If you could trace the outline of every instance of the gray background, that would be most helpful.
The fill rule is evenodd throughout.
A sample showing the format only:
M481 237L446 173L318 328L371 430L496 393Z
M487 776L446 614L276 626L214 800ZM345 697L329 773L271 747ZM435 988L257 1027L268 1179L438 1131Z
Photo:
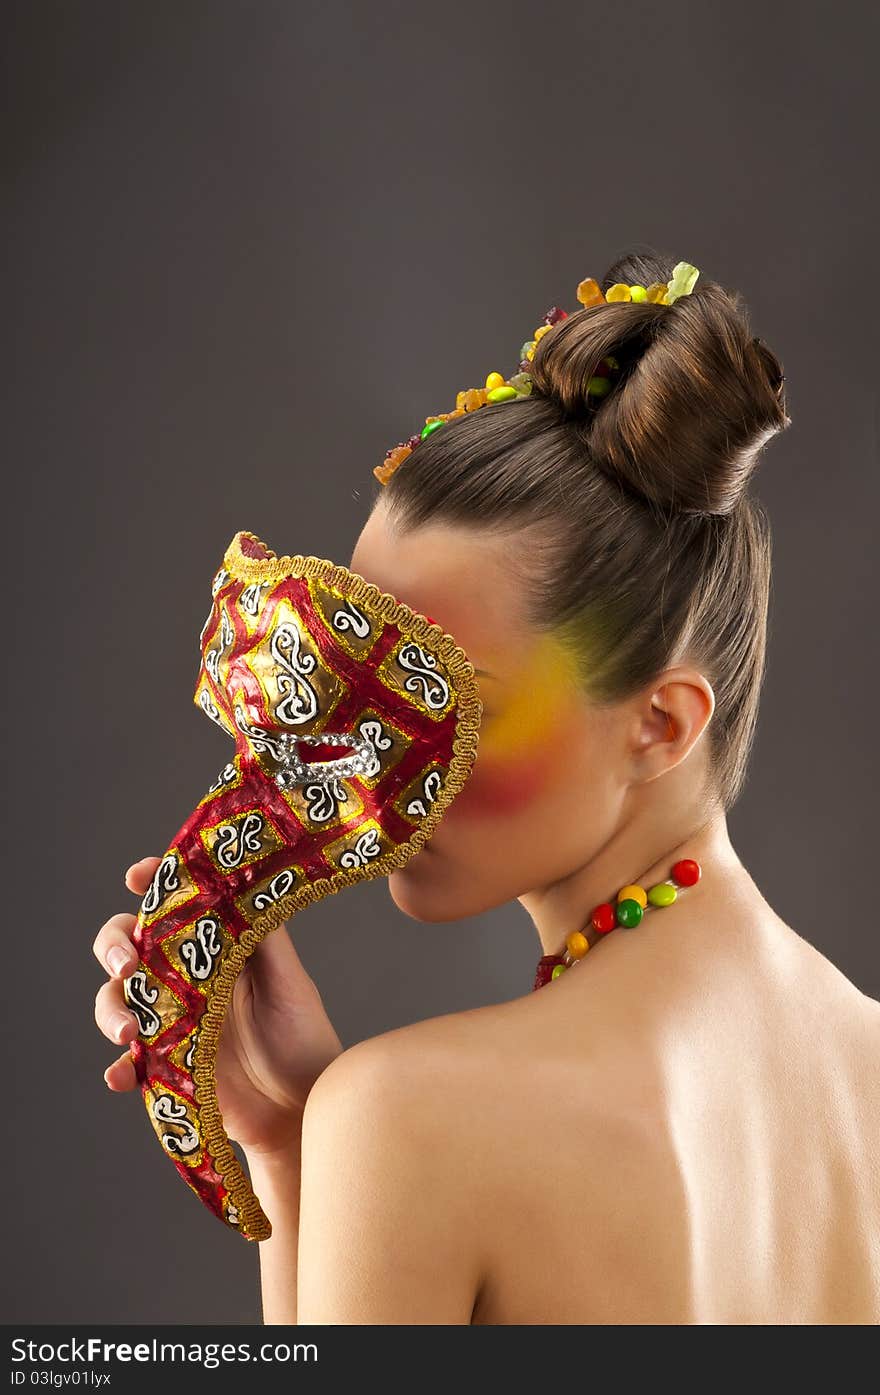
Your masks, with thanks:
M208 1215L159 1153L139 1096L110 1094L101 1073L116 1052L93 1025L93 996L103 977L90 945L105 918L138 905L120 880L128 862L163 849L232 748L190 702L211 579L235 530L253 529L279 552L303 550L346 562L378 484L370 473L385 451L492 369L512 372L514 352L553 302L575 309L574 287L632 243L651 242L744 292L755 327L785 362L793 427L770 446L754 485L773 518L775 547L768 678L748 784L729 821L734 842L771 904L866 992L880 997L880 957L872 881L876 868L875 777L878 273L869 57L877 44L866 9L776 4L365 4L46 2L6 6L4 155L6 471L7 762L4 1214L6 1322L258 1322L258 1255ZM296 942L346 1045L406 1022L527 992L541 947L517 902L472 920L429 928L406 919L377 880L312 907L296 924Z

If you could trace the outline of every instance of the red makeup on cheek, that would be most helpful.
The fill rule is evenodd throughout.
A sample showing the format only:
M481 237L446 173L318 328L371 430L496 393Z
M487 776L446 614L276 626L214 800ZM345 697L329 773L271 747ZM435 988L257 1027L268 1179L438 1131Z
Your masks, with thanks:
M507 762L503 768L477 767L458 794L450 811L450 819L471 816L499 816L515 814L540 798L552 778L545 765L533 757L517 763Z

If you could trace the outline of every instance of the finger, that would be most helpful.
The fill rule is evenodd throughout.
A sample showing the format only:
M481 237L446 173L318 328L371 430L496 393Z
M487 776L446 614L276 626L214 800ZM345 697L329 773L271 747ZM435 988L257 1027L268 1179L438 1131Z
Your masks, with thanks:
M137 1021L125 1002L122 985L119 979L103 983L96 993L94 1014L96 1023L101 1032L112 1041L118 1043L129 1043L138 1033Z
M131 935L136 923L136 916L130 913L121 912L110 917L99 930L92 947L95 955L113 977L126 977L136 966L139 956L131 941Z
M127 888L136 894L143 895L146 891L162 858L149 856L141 859L127 868L124 875L124 881Z
M137 1079L133 1061L130 1052L126 1051L105 1069L103 1077L109 1089L116 1092L132 1090L137 1084Z

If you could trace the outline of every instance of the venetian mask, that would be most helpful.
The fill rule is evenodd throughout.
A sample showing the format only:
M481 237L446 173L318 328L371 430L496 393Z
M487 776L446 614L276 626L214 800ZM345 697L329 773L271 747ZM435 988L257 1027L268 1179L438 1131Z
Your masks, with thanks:
M193 701L234 740L235 752L172 839L141 903L133 936L140 962L123 986L140 1031L130 1047L147 1112L161 1145L180 1175L213 1214L248 1240L267 1239L272 1229L229 1142L216 1099L214 1070L222 1025L237 976L262 938L316 900L400 867L422 847L471 771L477 748L481 709L472 664L443 628L339 564L308 555L278 557L252 533L238 532L230 544L213 582L211 609L200 636L201 661Z

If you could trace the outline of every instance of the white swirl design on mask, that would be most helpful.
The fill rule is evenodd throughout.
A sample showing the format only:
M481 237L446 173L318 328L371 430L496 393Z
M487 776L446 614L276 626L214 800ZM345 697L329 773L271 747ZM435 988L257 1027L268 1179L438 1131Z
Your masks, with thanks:
M216 575L213 581L211 590L212 598L215 598L218 593L230 576L229 572L221 568Z
M242 611L253 618L259 614L261 591L271 584L265 580L252 583L243 589L238 599L239 606Z
M230 761L220 773L216 780L212 783L207 792L210 794L215 792L224 786L230 784L236 779L237 773L235 765Z
M432 771L423 779L422 786L423 795L427 803L433 803L442 783L439 771ZM408 803L406 812L411 815L425 817L428 811L426 804L419 799L413 799Z
M225 608L221 606L221 620L219 634L216 644L206 651L204 657L204 665L214 682L219 685L219 663L224 652L234 640L234 631Z
M125 1000L137 1019L140 1034L145 1037L153 1036L161 1028L161 1019L153 1010L151 1004L155 1003L159 995L159 986L150 987L144 971L138 969L123 982L123 991Z
M362 773L364 777L371 778L380 772L381 762L376 754L377 750L387 751L393 746L393 739L383 733L383 729L379 720L369 719L360 723L358 729L368 746L368 754L364 756L364 763Z
M260 835L264 827L264 820L262 815L255 811L250 811L240 825L229 823L220 825L213 847L214 854L222 867L229 869L237 867L247 853L259 854L262 850Z
M275 714L279 720L291 725L296 725L314 718L318 710L317 694L305 678L315 670L317 660L313 656L301 651L302 640L298 629L294 623L282 623L274 631L270 645L270 652L279 665L279 670L276 674L276 682L280 696L275 708Z
M184 1057L184 1064L187 1070L192 1072L194 1068L194 1060L195 1052L198 1042L198 1031L194 1031L191 1038L190 1044Z
M264 728L248 722L242 706L238 704L235 709L235 721L238 728L248 739L252 748L255 752L266 751L276 760L280 762L283 758L282 748L277 739L272 737Z
M371 631L371 627L367 618L359 608L350 600L346 598L342 607L333 614L332 621L333 627L340 632L351 631L362 639L367 638Z
M286 869L279 873L273 878L264 891L257 892L253 898L252 903L254 910L259 911L266 909L275 902L281 899L292 887L295 879L292 871Z
M207 690L203 688L200 693L199 698L199 703L202 709L209 718L220 726L228 735L228 730L222 719L218 709L212 700Z
M364 865L371 859L380 856L381 850L378 841L376 828L369 828L357 839L354 849L348 849L340 855L339 864L345 868L352 868Z
M172 1123L184 1131L180 1134L173 1132L162 1132L161 1140L167 1152L173 1155L186 1155L196 1151L199 1146L199 1135L189 1120L186 1107L172 1096L167 1094L158 1097L153 1104L153 1114L155 1119L161 1123Z
M403 687L409 692L416 692L421 685L425 703L431 710L442 710L449 701L449 688L444 678L434 671L437 661L435 656L426 652L421 646L412 641L402 647L397 657L397 661L401 667L414 675L405 680Z
M208 915L199 919L195 928L194 938L182 940L179 945L180 956L192 978L200 982L207 980L213 972L222 952L222 946L219 923L214 916Z
M205 634L209 627L214 614L214 607L212 606L200 632L198 646L200 654L201 653L203 645Z
M337 816L339 805L348 801L348 794L338 779L326 783L307 785L303 792L309 817L313 823L325 822Z
M169 894L180 889L180 882L177 875L178 867L178 856L174 853L166 853L155 872L151 883L141 903L142 912L149 915L157 909Z

